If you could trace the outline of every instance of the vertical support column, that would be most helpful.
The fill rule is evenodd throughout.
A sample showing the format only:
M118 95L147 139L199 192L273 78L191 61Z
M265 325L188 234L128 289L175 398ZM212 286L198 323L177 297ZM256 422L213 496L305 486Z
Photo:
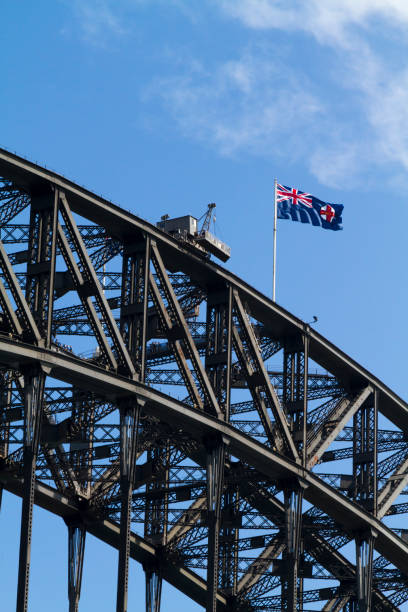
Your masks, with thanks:
M376 516L377 512L377 495L378 491L377 478L377 453L378 391L376 389L362 405L355 414L353 420L353 482L354 486L353 495L355 501L364 507L364 509Z
M237 593L238 577L238 557L239 529L241 522L239 511L240 498L239 493L239 488L230 486L225 491L222 496L221 505L221 515L222 519L220 527L219 562L219 584L224 593L229 597L232 602Z
M169 473L171 456L169 444L167 443L162 446L154 448L148 451L148 459L152 467L152 471L157 475L157 479L152 481L147 485L146 490L145 531L145 537L157 547L161 548L166 545L168 524L168 497ZM157 564L145 566L146 594L146 612L159 612L161 600L162 576L159 561Z
M356 566L357 588L357 604L356 608L358 612L371 612L372 608L372 581L374 540L376 533L374 531L364 534L360 534L356 539Z
M378 492L377 471L378 390L376 388L373 393L362 405L353 418L353 466L354 500L375 516L377 515L377 496ZM356 545L356 556L357 602L356 607L359 612L371 612L372 589L373 553L375 533L371 531L363 534L359 533L355 537Z
M52 335L52 316L54 296L54 286L56 253L58 202L58 192L56 189L54 193L34 194L31 199L30 226L27 271L26 298L28 305L42 337L45 339L46 347L50 347Z
M306 436L307 414L307 393L308 371L308 347L309 341L307 331L302 337L292 338L286 342L284 350L283 377L283 401L285 410L290 420L291 425L292 435L298 449L302 448L302 462L305 466L306 458Z
M10 425L7 419L6 422L5 413L6 407L10 408L11 403L12 383L10 370L5 370L0 373L0 409L3 409L3 414L1 414L1 418L2 422L0 428L0 459L7 457L9 450L9 445ZM0 511L2 504L3 486L0 484Z
M291 612L296 612L298 604L298 577L300 550L303 493L303 489L300 483L289 483L284 491L285 519L286 543L286 548L283 554L282 581L282 608Z
M145 536L149 541L156 545L163 546L166 544L167 534L168 512L168 493L170 457L170 451L169 444L167 443L149 450L147 454L148 458L148 462L152 467L152 471L156 474L156 479L147 484L146 493Z
M303 405L302 416L300 420L299 427L301 433L301 437L302 455L301 453L303 467L306 467L307 461L307 428L308 406L308 376L309 354L309 339L308 326L307 326L303 335L303 379L302 383L303 391Z
M4 458L7 456L9 448L9 438L10 428L9 417L6 411L11 408L12 388L12 371L8 370L4 370L0 372L0 427L0 458Z
M231 332L232 320L232 288L228 287L220 291L215 290L209 292L207 302L207 334L205 366L208 377L226 421L229 421L230 404L231 366L231 358L232 336Z
M41 370L24 373L24 487L22 503L18 581L16 612L26 612L28 603L28 595L32 526L36 461L37 457L41 423L44 385L45 375Z
M127 608L130 543L131 505L137 449L137 442L140 411L140 405L134 405L135 400L131 401L126 401L120 408L120 438L121 442L120 453L121 495L120 543L119 548L118 570L117 593L117 612L126 612Z
M290 418L292 435L301 459L302 465L306 467L307 455L307 422L308 400L308 374L309 340L308 327L307 325L301 337L293 338L286 342L284 350L283 401L286 412ZM286 531L286 549L283 555L282 590L282 605L288 610L296 610L298 605L302 606L303 581L299 576L302 517L303 484L299 482L290 482L284 492Z
M80 440L74 440L71 444L71 464L76 472L81 491L85 496L89 495L92 484L92 475L94 452L95 402L93 394L85 392L73 386L72 392L73 408L71 418L74 425L80 433Z
M205 445L207 449L207 497L208 519L208 550L207 573L207 595L206 612L216 612L217 604L217 596L219 572L219 543L221 499L223 491L223 479L225 456L225 443L221 440L212 438L205 440Z
M231 366L232 344L232 287L224 287L220 289L209 290L207 301L207 340L205 364L208 377L226 421L230 421ZM229 488L221 496L219 513L224 512L224 523L218 527L220 544L217 556L218 570L218 585L231 597L236 596L237 580L238 545L239 529L236 519L239 514L239 494L237 489ZM228 458L224 454L224 461Z
M161 575L160 568L146 567L145 569L146 583L146 612L160 612L161 599L162 583L162 579Z
M139 380L143 382L145 378L146 346L147 332L148 287L150 252L150 238L146 237L145 241L137 244L128 244L124 246L122 270L122 289L120 323L121 334L138 373Z
M78 612L78 608L81 590L85 546L86 532L85 527L81 524L68 524L68 586L69 612Z

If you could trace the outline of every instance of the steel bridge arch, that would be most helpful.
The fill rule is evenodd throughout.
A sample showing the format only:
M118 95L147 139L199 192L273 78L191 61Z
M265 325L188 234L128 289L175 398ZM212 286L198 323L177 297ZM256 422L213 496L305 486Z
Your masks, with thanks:
M309 601L323 601L323 610L397 610L407 598L408 547L404 531L388 528L383 519L388 514L408 511L397 502L407 483L408 449L408 405L375 377L314 330L221 266L200 256L154 226L48 170L1 150L0 161L4 204L0 206L0 227L8 228L8 236L26 207L30 210L27 252L13 253L0 244L0 295L1 317L0 342L1 394L0 483L3 488L23 497L17 611L27 610L32 512L33 502L62 517L67 522L72 553L69 578L70 610L78 610L85 535L87 531L119 549L117 610L127 610L127 580L129 556L139 560L145 568L147 584L147 610L159 610L162 578L209 610L300 610ZM91 361L64 347L55 338L56 303L69 292L73 293L99 347L98 357ZM176 364L188 396L183 402L144 383L150 363L160 363L154 339L165 340L161 353ZM341 456L336 443L350 421L351 483L345 488L337 474L322 474L314 469ZM108 301L100 286L99 264L122 254L121 295ZM261 431L262 442L245 433L244 425L233 420L232 392L238 388L237 375L250 398L251 427ZM326 369L337 384L320 392L330 399L318 407L310 398L309 361ZM107 415L116 415L117 437L109 447L113 467L104 469L98 461L107 450L95 432ZM74 216L106 229L106 243L96 258ZM206 319L202 345L192 336L188 314L192 303L205 303ZM268 373L268 357L280 351L283 357L282 388L277 392ZM56 380L67 384L69 399L50 404ZM335 549L355 540L357 562L351 563ZM313 576L335 582L325 589L305 589L306 580ZM130 530L134 521L144 524L144 537ZM378 415L391 423L395 430L380 429ZM182 474L195 469L201 476L191 479ZM245 550L261 550L252 558L242 554ZM193 502L174 511L174 502ZM255 536L247 537L248 528L255 528ZM9 434L17 421L15 440ZM61 270L61 255L67 269ZM389 453L380 462L379 453Z

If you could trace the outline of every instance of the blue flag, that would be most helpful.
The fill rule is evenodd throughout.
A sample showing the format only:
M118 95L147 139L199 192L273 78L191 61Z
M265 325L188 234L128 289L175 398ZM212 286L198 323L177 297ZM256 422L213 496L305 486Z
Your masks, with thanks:
M290 219L294 221L299 221L303 223L310 223L313 225L332 230L342 230L342 217L343 205L339 204L331 204L321 201L310 194L296 189L277 184L277 217L280 219Z

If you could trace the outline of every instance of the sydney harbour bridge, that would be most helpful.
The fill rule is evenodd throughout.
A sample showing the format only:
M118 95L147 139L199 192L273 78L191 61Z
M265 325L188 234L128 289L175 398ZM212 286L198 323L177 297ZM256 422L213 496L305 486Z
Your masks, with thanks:
M406 527L408 480L408 405L379 380L309 326L211 259L203 243L167 232L50 171L0 149L0 488L22 498L16 612L28 610L30 555L34 504L60 517L67 527L68 601L62 592L55 609L80 610L82 572L87 532L118 551L116 611L127 611L129 563L137 562L146 579L146 612L160 612L163 579L209 611L400 610L408 599L408 531Z

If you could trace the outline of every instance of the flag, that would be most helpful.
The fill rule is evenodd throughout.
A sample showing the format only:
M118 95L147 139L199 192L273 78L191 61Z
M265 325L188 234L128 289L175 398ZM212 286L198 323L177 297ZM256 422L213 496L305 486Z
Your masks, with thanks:
M294 221L299 221L303 223L310 223L313 225L332 230L342 230L342 217L343 205L324 202L308 193L301 191L297 189L277 184L276 189L277 218L282 219L290 219Z

